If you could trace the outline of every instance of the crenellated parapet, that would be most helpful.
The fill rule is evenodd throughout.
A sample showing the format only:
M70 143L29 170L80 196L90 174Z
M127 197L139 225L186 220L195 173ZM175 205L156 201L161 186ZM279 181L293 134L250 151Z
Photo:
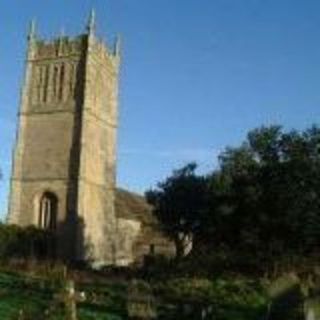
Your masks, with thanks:
M95 56L95 58L108 64L111 64L111 67L114 68L114 72L118 71L120 55L119 51L116 49L118 40L115 45L115 49L111 50L103 41L97 38L94 38L94 39L90 45L89 49L91 53Z
M103 40L101 40L95 37L89 42L88 39L88 35L85 34L72 38L65 36L58 37L54 39L49 41L40 39L34 39L32 46L33 56L28 60L34 61L47 59L49 60L83 55L88 49L92 52L100 59L109 60L114 63L118 62L120 54L119 50L119 41L117 40L115 44L113 49L110 49Z
M69 57L73 55L78 56L84 53L86 49L86 45L87 43L85 34L75 38L71 38L63 36L64 37L59 37L51 41L36 40L34 46L34 55L32 60L45 59L56 59L60 58Z

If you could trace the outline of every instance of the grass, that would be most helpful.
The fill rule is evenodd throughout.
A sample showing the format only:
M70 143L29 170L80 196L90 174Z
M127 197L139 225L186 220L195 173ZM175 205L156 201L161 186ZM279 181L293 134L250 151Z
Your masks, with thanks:
M36 313L48 307L52 293L46 289L41 288L42 285L40 281L36 281L14 274L4 273L0 273L0 319L11 319L18 315L22 309L28 313Z
M270 301L265 289L259 280L237 277L212 279L202 278L175 278L162 281L152 281L152 287L155 295L159 320L180 319L199 319L202 308L211 308L212 316L205 319L226 320L258 320L263 319ZM20 310L24 310L26 316L22 319L29 320L39 319L48 320L65 320L63 304L56 298L61 291L61 285L54 282L47 276L36 277L16 272L0 272L0 320L17 320ZM126 306L128 281L101 275L97 277L89 272L86 277L75 277L77 292L85 292L86 300L77 303L78 320L122 320L127 318ZM51 310L50 316L44 316L44 310ZM281 319L275 313L272 319ZM191 311L185 311L192 305ZM276 313L280 315L279 310L274 309ZM281 303L280 309L284 309Z
M44 311L49 309L54 310L49 320L60 320L64 319L63 314L63 309L56 297L59 292L59 288L52 288L52 284L48 281L40 278L34 278L13 273L8 273L2 272L0 275L0 320L6 320L17 319L20 311L23 310L27 318L44 313ZM125 287L114 284L107 285L91 284L79 286L78 290L86 292L89 301L79 303L77 308L79 320L118 320L125 319Z

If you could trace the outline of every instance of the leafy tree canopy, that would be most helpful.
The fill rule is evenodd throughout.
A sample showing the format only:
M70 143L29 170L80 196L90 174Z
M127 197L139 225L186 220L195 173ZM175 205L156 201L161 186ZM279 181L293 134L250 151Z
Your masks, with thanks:
M205 209L207 181L205 177L200 176L196 174L197 164L191 163L182 168L173 172L173 174L164 181L158 184L157 188L153 190L149 190L146 194L148 201L154 205L156 216L162 223L167 234L175 241L177 248L177 257L183 255L183 243L186 238L194 233L199 226L202 214Z
M228 147L219 155L219 167L207 176L196 175L196 165L192 163L178 170L158 185L156 189L147 192L147 197L154 206L154 211L169 235L176 240L179 234L191 234L214 249L222 247L238 252L250 252L253 258L274 259L286 253L290 254L305 255L317 251L320 245L320 127L314 126L302 132L294 130L286 132L279 126L257 128L249 132L244 142L238 147Z

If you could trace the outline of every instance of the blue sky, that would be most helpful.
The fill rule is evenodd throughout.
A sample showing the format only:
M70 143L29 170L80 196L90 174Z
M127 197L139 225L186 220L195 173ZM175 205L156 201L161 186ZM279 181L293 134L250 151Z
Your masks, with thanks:
M247 131L260 125L281 124L286 128L304 129L314 123L319 123L320 113L320 1L315 0L92 0L13 0L0 2L0 138L0 164L5 178L0 183L0 216L6 212L11 160L19 101L19 90L23 75L27 26L32 16L37 19L39 33L44 37L53 37L63 29L66 34L75 35L83 32L87 16L92 6L97 10L98 35L110 42L118 32L123 37L123 60L120 83L120 122L118 140L118 184L135 191L142 192L170 174L171 170L193 160L198 161L202 172L210 170L216 165L218 153L227 145L237 145L243 140Z

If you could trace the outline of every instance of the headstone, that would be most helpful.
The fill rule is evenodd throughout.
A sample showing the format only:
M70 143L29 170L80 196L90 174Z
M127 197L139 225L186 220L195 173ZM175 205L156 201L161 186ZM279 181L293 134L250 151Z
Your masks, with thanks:
M19 309L18 320L24 320L25 318L25 314L22 308L20 311Z
M147 282L140 280L135 280L130 283L128 289L127 306L127 310L129 319L156 319L156 310L155 299L153 295L151 286Z
M200 320L212 319L213 311L213 306L209 304L198 302L200 301L192 301L194 302L188 301L190 302L185 302L180 305L179 308L179 313L183 318L190 319L202 319Z
M306 314L306 320L316 320L316 318L315 313L313 309L309 309Z
M296 275L292 273L278 278L269 286L268 292L272 302L268 311L268 319L280 319L301 320L305 318L304 311L304 296L301 287L300 280Z
M61 294L56 295L56 299L57 299L64 304L67 315L67 319L73 320L77 320L77 305L76 307L77 302L86 300L85 299L85 295L82 293L78 293L75 289L75 285L73 280L68 280L65 285L64 289Z
M314 298L309 298L305 300L304 306L305 320L320 320L320 298L318 297L312 297Z

